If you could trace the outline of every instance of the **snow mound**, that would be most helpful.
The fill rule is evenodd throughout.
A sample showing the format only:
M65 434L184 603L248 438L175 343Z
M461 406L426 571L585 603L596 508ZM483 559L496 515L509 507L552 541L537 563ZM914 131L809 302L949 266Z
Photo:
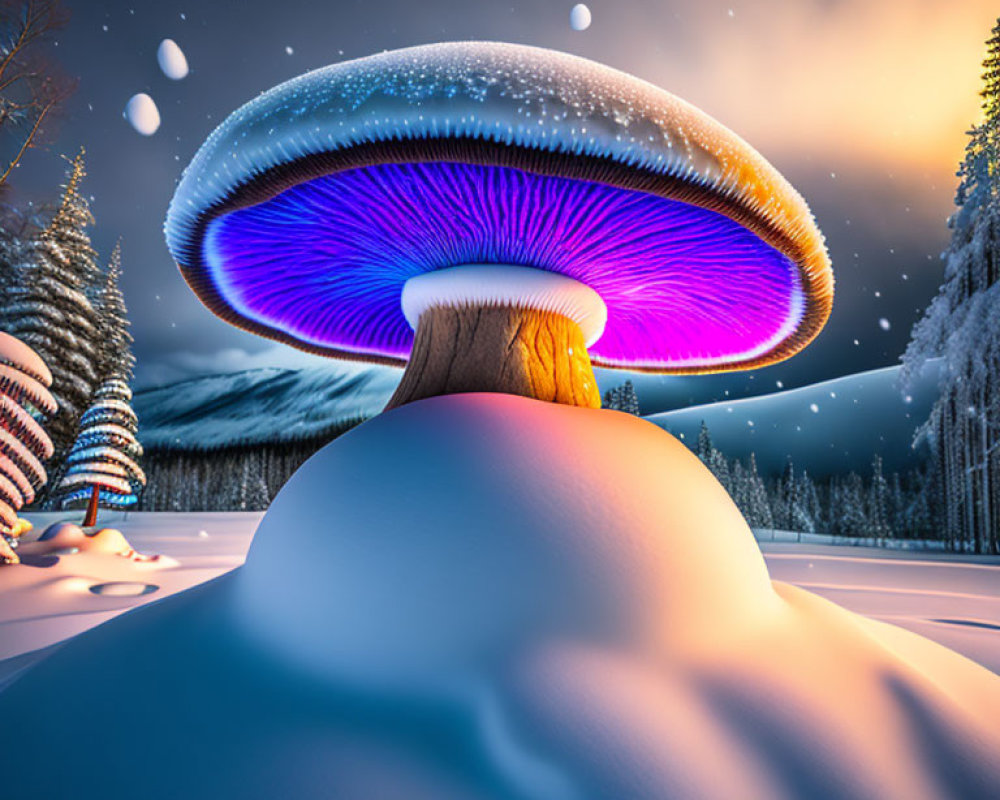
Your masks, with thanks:
M27 748L5 766L4 788L15 796L323 798L688 798L692 797L845 798L987 798L1000 783L1000 679L974 663L910 632L862 618L805 591L771 581L750 531L720 486L684 445L645 421L617 412L561 406L505 395L457 395L423 400L381 415L336 440L307 462L275 499L258 530L245 566L222 578L121 617L73 640L0 694L0 737L46 742L46 748ZM113 765L74 745L97 733Z

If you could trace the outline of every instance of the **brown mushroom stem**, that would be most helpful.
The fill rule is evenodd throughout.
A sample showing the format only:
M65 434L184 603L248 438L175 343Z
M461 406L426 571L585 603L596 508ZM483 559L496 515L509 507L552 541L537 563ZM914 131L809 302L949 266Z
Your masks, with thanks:
M600 408L600 396L582 332L578 324L558 313L510 306L433 306L420 315L411 356L398 388L387 405L386 410L426 397L467 392L489 392L513 394L562 404Z

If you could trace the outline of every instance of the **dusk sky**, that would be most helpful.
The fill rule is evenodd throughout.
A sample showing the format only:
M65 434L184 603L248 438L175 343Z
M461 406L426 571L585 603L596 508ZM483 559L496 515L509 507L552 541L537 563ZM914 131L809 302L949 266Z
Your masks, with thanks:
M786 363L748 373L697 379L697 397L754 394L897 363L913 324L934 294L943 272L938 255L944 248L965 132L979 117L980 63L998 8L985 0L790 0L703 2L644 0L593 0L591 28L578 33L569 26L570 2L479 2L475 0L283 2L96 2L68 2L72 16L55 49L63 67L80 80L53 145L30 154L12 180L21 198L55 201L66 164L58 157L86 146L89 175L85 188L97 221L91 236L104 262L118 236L123 237L124 287L136 338L139 385L160 383L183 375L265 364L302 364L312 359L214 319L187 288L165 248L161 226L179 173L218 122L257 93L308 70L387 49L444 40L489 39L538 45L585 56L639 76L693 103L745 138L780 170L809 202L828 241L837 283L833 315L826 329L808 349ZM159 106L163 124L152 137L141 136L121 116L126 103L137 91L149 93ZM172 82L158 70L155 50L163 38L173 38L186 54L192 73ZM673 379L645 377L638 385L648 400Z

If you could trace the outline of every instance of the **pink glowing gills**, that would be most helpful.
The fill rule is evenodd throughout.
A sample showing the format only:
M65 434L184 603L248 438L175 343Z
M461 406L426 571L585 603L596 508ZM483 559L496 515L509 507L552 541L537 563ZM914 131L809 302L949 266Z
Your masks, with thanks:
M804 201L779 173L739 137L693 106L635 77L574 56L509 43L457 42L404 49L325 67L281 84L239 108L213 132L184 172L164 225L168 245L189 285L210 309L237 326L319 354L422 368L429 359L418 357L423 316L408 319L403 305L418 283L426 307L525 307L569 316L594 328L584 345L594 365L664 373L699 373L751 368L788 358L815 338L830 314L834 282L823 239ZM563 287L536 292L532 272L560 275ZM509 272L505 281L462 274L484 265ZM593 291L585 307L573 305L581 284ZM476 298L462 289L477 284Z
M47 387L51 385L52 376L41 358L24 343L5 333L0 333L0 532L9 532L17 526L17 511L25 504L33 501L36 488L44 484L47 477L42 461L52 455L53 447L49 438L38 422L35 416L55 413L57 406Z

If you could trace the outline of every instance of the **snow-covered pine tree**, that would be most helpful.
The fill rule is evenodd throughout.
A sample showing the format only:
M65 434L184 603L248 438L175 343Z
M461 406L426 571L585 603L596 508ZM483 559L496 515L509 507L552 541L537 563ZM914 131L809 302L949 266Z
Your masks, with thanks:
M266 509L270 501L259 460L253 453L243 455L237 462L234 458L233 475L238 477L229 484L229 495L225 510L248 511L257 511Z
M626 380L623 385L609 390L605 393L603 407L607 409L623 411L638 416L640 415L639 405L636 391L631 380Z
M131 405L132 393L130 387L135 360L131 351L132 337L128 330L127 310L120 287L121 265L121 247L117 243L105 274L98 301L100 316L98 327L99 335L96 358L99 369L100 383L89 406L80 421L80 430L65 460L63 472L52 494L52 504L64 509L97 500L91 511L96 514L96 507L127 508L134 505L147 480L137 462L143 451L136 437L138 421Z
M257 511L266 509L271 501L258 459L250 455L245 462L248 466L245 481L246 488L245 497L245 510Z
M806 489L800 477L796 475L792 461L789 459L782 477L778 485L778 493L780 500L777 506L779 510L780 518L776 520L777 528L806 533L811 533L815 531L814 523L807 511L804 500L804 493Z
M935 524L935 516L932 510L936 505L933 500L935 488L941 483L934 480L929 469L911 471L907 478L911 489L904 498L904 504L901 516L901 527L910 538L930 538L940 534L940 526Z
M749 491L749 483L747 479L747 473L742 463L737 458L733 463L730 469L730 494L734 502L745 518L749 507L750 498Z
M713 446L710 433L706 422L702 419L699 431L696 454L703 464L708 465L709 459Z
M88 294L92 292L100 274L87 232L93 221L87 202L79 190L85 173L82 151L71 163L61 203L48 225L18 249L16 262L12 264L5 302L0 308L0 329L18 338L34 349L50 368L53 378L52 391L60 410L45 426L55 447L55 454L49 466L54 475L59 473L61 463L76 433L81 415L86 408L98 382L97 352L98 316Z
M777 528L787 530L793 530L793 504L797 504L797 489L792 461L789 459L782 474L777 482L775 490L776 502L774 508L775 523Z
M753 528L759 528L770 529L774 527L774 523L770 505L768 500L766 484L759 474L754 453L751 453L746 472L746 476L748 487L748 507L744 513L748 524Z
M842 488L841 481L835 476L830 478L827 494L826 527L827 532L834 535L843 535L841 527L842 517L840 510L842 506Z
M814 532L825 530L826 526L817 488L807 471L803 470L799 479L801 509L809 529L804 532Z
M893 472L888 480L888 523L895 537L912 538L913 534L909 531L905 517L906 501L901 478L898 472Z
M100 293L97 301L100 318L98 330L100 334L97 344L98 355L97 359L102 380L112 377L131 384L135 362L135 358L132 352L133 337L129 331L130 324L128 314L120 284L122 272L121 245L120 239L116 244L106 269L102 277Z
M839 535L855 537L864 536L868 528L864 486L862 478L856 473L852 471L846 477L840 487L837 506L831 508L831 518L836 520L835 532Z
M882 539L892 536L893 531L889 523L889 486L884 476L881 456L876 453L873 458L872 467L872 479L868 489L866 510L867 514L865 536Z
M948 222L952 238L943 256L945 264L943 285L914 330L903 361L903 380L914 381L928 359L941 357L944 365L939 396L918 435L930 443L944 508L944 538L965 542L977 552L1000 553L1000 314L996 313L1000 305L1000 20L988 40L988 55L984 63L983 122L970 131L964 159L958 172L957 209Z
M637 416L641 415L637 393L631 380L626 380L622 388L622 410L628 413Z
M94 400L81 419L80 431L66 458L64 472L52 495L53 505L62 508L80 507L91 503L96 495L96 505L91 506L95 513L97 506L109 508L129 508L135 504L147 479L137 462L143 451L136 437L137 420L130 404L132 394L127 382L113 377L103 381L94 395Z
M707 465L709 469L722 486L732 495L733 487L731 477L731 473L728 461L722 452L713 447L710 452Z

